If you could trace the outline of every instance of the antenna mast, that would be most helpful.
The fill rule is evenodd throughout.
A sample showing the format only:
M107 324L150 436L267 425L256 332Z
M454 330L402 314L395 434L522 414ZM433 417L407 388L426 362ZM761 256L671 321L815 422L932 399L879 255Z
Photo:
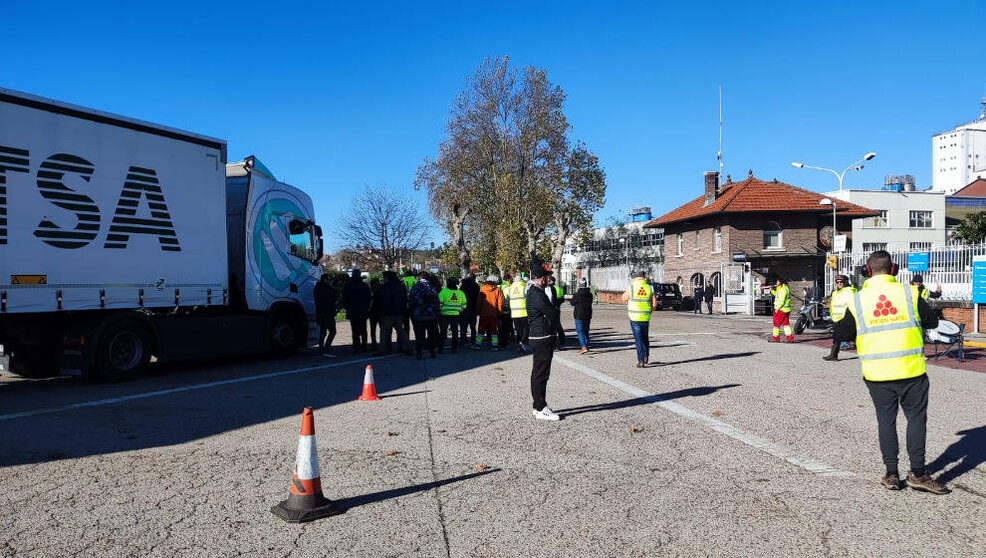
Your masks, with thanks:
M717 157L719 165L719 173L721 178L723 169L722 148L722 127L723 123L722 116L722 87L723 86L719 85L719 146Z

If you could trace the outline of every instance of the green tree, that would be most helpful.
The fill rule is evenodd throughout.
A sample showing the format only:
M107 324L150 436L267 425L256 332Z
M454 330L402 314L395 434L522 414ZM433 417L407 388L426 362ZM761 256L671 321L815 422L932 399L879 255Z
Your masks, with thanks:
M977 244L986 241L986 212L976 212L968 215L961 220L954 233L954 238L969 244Z
M555 184L551 243L551 263L556 269L560 268L566 242L574 234L586 235L590 233L594 215L605 203L606 181L605 173L599 165L598 157L588 150L584 143L579 142L568 154L561 179Z

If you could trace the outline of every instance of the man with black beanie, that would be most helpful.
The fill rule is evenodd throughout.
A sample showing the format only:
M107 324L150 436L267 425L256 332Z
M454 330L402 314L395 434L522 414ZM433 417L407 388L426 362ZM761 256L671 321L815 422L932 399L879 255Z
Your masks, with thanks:
M554 324L557 318L558 310L551 302L545 292L552 271L532 257L531 284L526 296L526 304L529 326L528 337L533 356L533 362L531 378L531 388L533 400L533 416L539 420L558 421L561 417L549 408L546 401L546 387L549 378L555 343L554 336Z

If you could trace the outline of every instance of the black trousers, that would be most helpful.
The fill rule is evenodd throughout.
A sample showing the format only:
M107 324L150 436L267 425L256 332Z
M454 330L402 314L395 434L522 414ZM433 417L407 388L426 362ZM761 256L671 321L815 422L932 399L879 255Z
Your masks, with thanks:
M424 348L427 348L430 352L434 352L438 345L439 337L439 331L438 322L435 318L430 320L413 320L413 324L415 339L415 346L416 354L421 355Z
M350 321L352 333L352 342L354 351L360 351L365 350L367 343L367 316L362 316L360 317L350 317Z
M323 324L319 324L320 331L319 344L319 353L326 352L330 349L337 332L335 320Z
M554 325L555 333L557 337L557 343L560 345L564 345L566 341L566 336L564 328L560 321L560 314L558 319L554 321Z
M509 315L504 316L500 316L498 320L498 328L499 348L507 347L512 338L514 338L514 334L513 321Z
M469 310L462 312L459 317L459 331L460 343L463 345L474 344L475 342L477 330L477 317L475 311Z
M458 328L459 320L459 316L439 316L440 334L438 348L441 352L444 348L445 343L448 338L449 332L451 332L451 349L454 353L457 349L459 344Z
M518 343L527 345L529 342L529 321L527 317L517 318L512 320L514 329Z
M531 376L531 388L534 410L540 411L547 406L546 397L546 387L550 374L551 362L553 357L554 347L554 340L552 336L547 338L535 339L529 341L533 352L533 364Z
M907 420L906 435L906 442L911 471L919 475L924 472L925 464L927 411L930 383L926 374L915 378L880 382L865 381L876 409L880 449L888 472L897 472L899 447L896 425L899 409L902 409Z

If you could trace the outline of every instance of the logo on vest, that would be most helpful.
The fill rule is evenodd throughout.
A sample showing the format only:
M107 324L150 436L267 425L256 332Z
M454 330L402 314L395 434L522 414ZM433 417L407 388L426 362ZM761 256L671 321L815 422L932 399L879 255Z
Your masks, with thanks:
M872 322L876 324L903 321L907 319L902 315L898 315L899 311L894 305L892 301L888 300L885 295L880 295L878 300L872 313L874 320Z
M450 300L452 301L456 301L458 300L457 295L453 293Z
M637 292L637 297L646 297L646 290L642 285Z

